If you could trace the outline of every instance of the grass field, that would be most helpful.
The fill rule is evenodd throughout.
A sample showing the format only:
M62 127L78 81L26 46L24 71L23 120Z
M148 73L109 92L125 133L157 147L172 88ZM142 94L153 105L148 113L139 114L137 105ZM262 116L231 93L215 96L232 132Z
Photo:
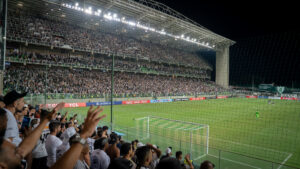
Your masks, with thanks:
M194 162L199 163L204 160L208 159L214 162L217 168L276 168L278 169L289 168L279 164L283 164L300 168L300 102L283 100L272 100L275 104L268 104L268 100L264 99L229 98L231 99L224 99L180 102L130 105L119 105L113 107L113 121L119 126L115 129L125 133L124 139L133 140L135 136L135 127L136 123L134 119L145 117L151 115L165 118L209 125L209 154L202 156L193 156ZM162 150L169 145L172 145L175 150L181 149L185 152L186 147L191 147L189 143L175 139L176 132L170 133L163 133L158 130L152 131L150 140L145 140L160 146ZM68 111L72 114L77 113L83 118L86 113L88 108L68 108L63 111ZM104 106L105 112L108 115L105 121L110 121L110 106ZM205 147L198 145L193 145L193 151L202 151ZM173 128L172 126L178 127L175 122L162 125L166 128ZM260 117L256 119L255 112L259 111ZM273 164L267 161L277 162ZM181 133L182 137L189 137L182 135Z

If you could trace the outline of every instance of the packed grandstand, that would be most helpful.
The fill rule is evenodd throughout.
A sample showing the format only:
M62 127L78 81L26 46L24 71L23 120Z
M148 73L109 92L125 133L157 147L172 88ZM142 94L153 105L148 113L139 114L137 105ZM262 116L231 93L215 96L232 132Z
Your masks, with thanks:
M110 80L112 63L112 59L109 55L93 53L92 51L101 51L104 53L111 53L119 56L114 60L115 78L115 94L132 94L136 93L166 95L176 95L193 94L203 92L211 92L224 91L226 90L209 79L212 71L212 66L206 62L203 58L195 53L163 46L149 42L145 42L120 35L109 34L83 28L69 24L31 16L26 16L10 12L8 16L8 23L7 36L8 42L6 56L7 60L11 62L6 71L6 76L4 84L6 89L17 89L34 93L70 93L91 94L110 93ZM47 88L44 87L46 78L46 71L48 77ZM53 66L47 70L45 65ZM23 81L20 77L26 77L27 80ZM74 50L65 49L66 46ZM39 46L44 44L44 48ZM81 50L89 52L80 52Z

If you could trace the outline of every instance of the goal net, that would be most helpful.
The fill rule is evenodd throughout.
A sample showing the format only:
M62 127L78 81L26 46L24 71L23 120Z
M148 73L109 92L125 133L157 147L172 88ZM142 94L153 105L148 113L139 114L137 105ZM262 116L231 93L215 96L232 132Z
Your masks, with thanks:
M136 138L145 143L151 143L159 146L163 151L168 147L172 147L174 153L179 150L185 153L190 153L193 159L197 160L203 157L208 154L209 138L209 126L205 124L201 124L189 122L158 117L151 116L144 117L135 119L135 132Z

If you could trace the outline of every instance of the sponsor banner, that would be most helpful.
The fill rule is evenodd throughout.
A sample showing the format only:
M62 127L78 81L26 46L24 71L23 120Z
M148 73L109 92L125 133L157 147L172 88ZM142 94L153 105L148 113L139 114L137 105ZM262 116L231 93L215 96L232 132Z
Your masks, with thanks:
M190 99L188 98L177 98L172 100L176 101L188 101Z
M271 96L267 98L272 99L277 99L277 100L282 98L280 97L271 97Z
M297 100L297 98L293 97L281 97L281 100Z
M122 101L122 104L141 104L150 103L150 100L134 100L130 101Z
M111 102L90 102L86 103L87 108L89 106L93 106L91 105L96 106L106 106L111 105ZM114 100L113 105L121 105L122 103L122 101L115 101Z
M228 96L217 96L217 99L224 99L228 98Z
M171 102L174 100L172 99L161 99L157 100L150 100L151 103L158 103L167 102Z
M258 96L259 99L268 99L268 96Z
M64 105L65 108L78 107L86 107L86 103L65 103L65 107ZM44 105L40 105L41 108L52 108L56 107L57 104L48 104Z
M190 98L191 101L196 100L205 100L207 98L205 97L199 97L197 98Z
M246 96L246 98L259 98L256 96Z
M122 103L122 101L115 101L114 100L113 105L121 105Z
M205 97L205 99L216 99L216 96L211 96L209 97Z

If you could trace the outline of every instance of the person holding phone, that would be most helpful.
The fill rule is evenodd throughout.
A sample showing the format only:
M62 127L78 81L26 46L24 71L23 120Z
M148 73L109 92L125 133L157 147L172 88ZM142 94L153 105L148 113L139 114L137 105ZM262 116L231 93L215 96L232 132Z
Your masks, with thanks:
M10 140L14 145L18 146L21 142L22 140L19 135L19 130L16 118L15 118L14 114L22 111L24 107L24 97L25 97L27 93L19 93L14 90L12 91L7 93L4 97L4 102L6 106L5 106L4 110L6 111L7 121L6 130L4 138Z
M30 117L24 116L23 119L20 131L21 131L22 134L26 128L27 130L30 126L31 122L31 118Z

